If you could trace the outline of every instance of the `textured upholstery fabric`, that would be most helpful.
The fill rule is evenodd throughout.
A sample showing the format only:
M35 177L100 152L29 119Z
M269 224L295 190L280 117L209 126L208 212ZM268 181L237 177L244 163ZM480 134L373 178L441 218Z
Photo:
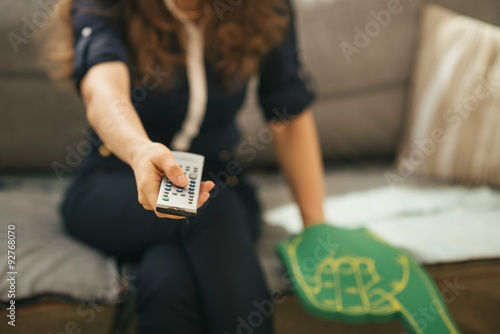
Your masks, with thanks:
M7 222L23 220L23 224L17 224L18 228L26 227L18 234L19 242L27 252L28 245L38 239L32 248L42 255L50 254L55 248L59 259L70 256L78 249L78 261L61 261L58 266L51 266L37 257L29 258L23 256L28 267L39 261L37 268L59 273L79 271L80 286L75 290L74 285L76 281L68 281L69 276L65 274L59 282L43 279L44 271L34 271L23 269L23 281L33 283L37 277L42 279L30 287L35 289L54 288L71 286L73 292L84 291L81 297L85 299L100 290L106 291L110 288L108 279L116 275L116 268L102 269L107 267L108 260L80 244L73 245L74 241L61 234L56 209L64 185L52 178L42 177L8 177L9 183L4 175L0 195L0 212L11 212L6 217ZM450 310L464 333L498 334L499 292L500 262L496 260L448 264L440 264L427 267L447 299ZM36 304L31 307L23 307L23 312L19 312L18 325L23 333L44 333L61 331L69 321L74 321L84 331L95 333L109 333L114 310L108 306L102 311L95 311L95 319L89 322L89 310L93 306L85 306L80 313L81 301L69 304ZM321 321L307 314L297 303L292 295L287 295L283 303L276 306L276 333L303 333L306 329L321 333L341 332L346 333L399 333L403 329L396 323L375 325L371 324L353 325ZM383 186L387 184L384 174L392 169L386 165L350 165L328 170L326 182L329 196L342 195ZM282 227L265 224L262 231L263 235L257 247L263 267L271 289L276 292L288 291L287 278L281 271L281 264L275 254L275 242L291 235ZM292 199L290 193L284 185L283 175L258 172L251 175L252 181L258 186L260 198L268 210L287 203ZM436 186L443 184L410 178L406 184ZM18 200L27 194L32 202L30 213ZM25 224L27 218L40 226L35 229ZM8 332L9 328L5 321L0 326L0 332ZM59 247L46 241L51 237L53 242L59 242ZM0 263L5 263L4 254L0 252ZM457 290L450 290L450 285L455 286ZM130 334L135 328L130 325ZM70 247L60 247L63 243ZM91 274L94 279L87 279ZM5 231L3 223L0 227ZM6 311L0 311L2 316Z
M427 6L424 11L420 46L413 84L409 122L404 145L398 162L401 168L424 175L467 184L488 184L500 187L500 112L498 108L500 101L500 28L460 15L438 6Z
M392 15L389 25L380 29L380 33L371 39L370 44L353 54L350 64L346 60L339 45L344 42L353 45L357 32L356 27L364 30L367 24L375 20L372 11L388 10L390 0L293 0L297 13L297 28L301 58L315 79L319 94L317 107L313 107L322 126L329 130L320 134L325 156L330 159L344 159L386 156L395 152L402 132L401 125L404 118L406 93L417 44L419 7L426 2L421 0L401 1L402 12ZM33 23L34 16L43 24L43 16L51 14L50 7L42 9L41 2L25 0L5 0L0 3L0 35L5 36L14 33L26 39L26 43L19 44L16 53L8 38L0 39L0 97L2 104L2 120L0 124L0 169L28 169L51 170L51 164L55 161L65 164L69 149L74 151L85 137L80 132L87 128L82 105L73 91L58 91L41 70L35 39L42 36L38 27L25 38L23 32L30 32L25 21ZM434 2L493 24L500 24L500 2L493 0L432 0ZM255 103L250 103L238 122L244 131L244 138L257 133L263 125ZM264 150L252 163L257 164L274 162L272 151ZM360 125L353 129L353 122Z
M0 243L4 246L7 236L7 225L16 224L16 250L18 278L16 285L16 296L18 300L49 294L61 295L84 301L99 297L105 301L114 302L119 298L120 280L115 260L68 236L64 231L59 213L59 207L63 192L68 182L59 182L56 177L49 174L41 176L5 175L0 177ZM337 194L356 189L364 189L385 184L383 173L388 167L384 165L366 168L361 167L348 171L340 170L330 173L327 182L337 187L330 187L330 194ZM274 245L277 240L288 237L289 232L281 228L265 225L263 229L263 236L258 247L259 256L264 267L268 281L273 288L283 287L283 282L279 281L281 273L281 266L274 252ZM259 196L267 209L286 203L290 198L281 175L273 174L269 175L257 174L252 176L252 181L259 186ZM7 301L8 282L3 279L0 283L0 301ZM0 252L0 268L7 273L7 252Z
M116 302L119 294L120 283L116 261L112 257L105 256L94 249L71 238L64 232L58 212L58 206L64 185L53 178L25 177L0 177L0 242L4 251L0 255L2 272L7 272L7 252L5 247L7 238L7 226L11 224L15 225L16 245L15 251L16 259L16 299L20 300L41 295L51 294L63 296L82 301L98 299L104 302ZM9 282L3 278L0 282L0 301L8 301Z
M0 170L16 170L20 169L41 170L50 170L52 162L57 161L64 164L68 153L66 145L75 150L77 146L84 138L82 132L86 126L82 103L72 89L58 89L42 70L42 58L37 49L44 36L43 30L47 25L48 19L53 13L54 1L9 0L0 2L0 33L3 37L0 41L0 108L1 112L0 123Z

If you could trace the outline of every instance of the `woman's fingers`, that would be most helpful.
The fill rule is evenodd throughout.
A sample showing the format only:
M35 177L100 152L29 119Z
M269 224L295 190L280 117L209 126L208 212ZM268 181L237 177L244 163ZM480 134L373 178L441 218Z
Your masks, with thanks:
M202 192L206 192L208 193L214 188L215 184L211 181L205 181L201 183L200 189L200 193Z
M137 183L139 202L146 210L154 211L158 217L176 219L181 219L185 217L160 213L155 210L158 197L159 188L162 176L166 175L173 184L179 187L186 187L189 182L183 170L177 163L171 151L165 145L158 143L152 143L142 150L135 160L134 158L133 168ZM210 181L201 183L198 203L198 207L204 204L210 196L209 193L214 187L214 183Z
M199 208L208 200L210 196L209 192L213 189L215 185L212 181L205 181L207 182L202 182L200 188L200 193L198 199L198 203L197 207ZM155 212L158 217L164 218L177 219L181 219L185 218L185 217L173 215L163 214L156 211Z
M200 192L199 194L197 207L199 208L208 200L210 196L209 192L214 188L214 183L211 181L202 182L202 183L200 187Z
M209 192L213 189L215 185L212 181L201 182L200 191L197 208L198 207L199 208L208 200L210 196ZM155 213L158 217L163 218L178 219L182 219L186 217L181 216L165 214L156 211L153 206L153 208L147 210L154 210ZM154 205L156 205L156 198L154 201ZM145 204L143 206L146 208Z
M138 200L140 204L145 208L143 209L149 210L153 210L153 207L151 207L151 202L147 196L141 191L139 191L138 196Z
M188 185L188 180L185 174L180 166L176 162L169 149L165 154L158 158L159 161L157 162L159 166L170 180L177 186L184 187Z
M159 217L161 218L178 219L183 219L186 217L180 216L172 215L160 213L155 210L155 214Z

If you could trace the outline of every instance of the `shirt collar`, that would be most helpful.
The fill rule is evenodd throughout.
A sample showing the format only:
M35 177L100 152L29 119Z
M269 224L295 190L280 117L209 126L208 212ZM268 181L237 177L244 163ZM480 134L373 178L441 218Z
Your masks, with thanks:
M174 17L180 21L185 25L192 25L198 27L202 30L204 28L207 22L207 15L202 15L201 19L199 21L197 25L181 11L178 7L175 2L175 0L163 0L164 3L168 10L171 12ZM202 11L206 14L207 10L206 6L202 7Z

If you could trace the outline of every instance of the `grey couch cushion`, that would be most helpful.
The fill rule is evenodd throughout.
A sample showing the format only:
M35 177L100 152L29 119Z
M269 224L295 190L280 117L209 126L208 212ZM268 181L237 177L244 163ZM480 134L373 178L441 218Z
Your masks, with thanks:
M326 174L326 187L328 196L334 196L356 191L360 191L382 186L387 184L384 174L387 171L391 170L392 166L385 164L358 164L355 166L340 166L333 168L329 168ZM257 250L261 264L271 292L279 294L289 290L289 277L283 271L283 267L275 252L275 246L278 241L288 238L292 233L281 226L271 225L265 223L262 227L261 235L257 245ZM278 173L253 172L250 176L251 182L257 187L259 199L262 205L264 210L271 210L291 202L293 197L282 174ZM407 181L415 183L415 179Z
M484 0L472 2L468 0L432 0L428 1L416 0L410 1L388 0L339 0L319 1L295 0L298 22L302 58L317 80L321 96L335 95L341 96L380 90L395 86L404 86L408 80L417 45L419 14L422 4L428 2L437 3L449 8L497 25L500 24L500 2L493 0ZM348 44L359 49L350 57L346 57L341 49ZM366 41L361 37L358 28L366 35ZM381 11L386 12L382 16Z
M71 238L64 233L58 213L58 207L65 184L60 182L54 177L10 177L2 176L0 180L0 237L2 245L6 245L8 224L15 225L15 242L16 299L19 300L45 294L53 294L65 296L84 301L97 299L107 302L116 301L119 295L120 281L115 260ZM0 267L3 273L14 270L7 270L7 249L3 246L0 255ZM8 282L4 278L0 282L0 301L7 301Z
M0 40L0 96L2 116L0 124L0 170L34 169L41 170L50 170L54 161L66 164L67 145L75 150L83 137L81 133L86 127L83 107L72 86L60 91L41 69L41 56L37 48L48 18L53 14L52 8L56 1L7 0L0 2ZM18 45L13 46L11 40L24 40Z
M9 0L8 0L0 2L0 33L3 37L0 41L0 72L9 72L18 71L23 73L27 73L40 70L39 63L37 63L36 48L36 40L41 34L41 29L46 26L47 19L49 18L48 12L40 4L45 3L52 5L52 1ZM35 15L35 22L33 19Z
M500 213L500 192L487 188L463 188L439 181L424 180L413 176L395 182L388 182L387 175L396 171L390 166L370 164L331 169L326 173L327 194L328 198L325 208L328 221L340 227L350 228L365 227L391 244L406 250L419 262L426 265L500 258L500 246L498 242L498 236ZM290 204L292 197L282 175L265 173L252 174L252 180L258 187L259 197L266 211L262 234L258 244L258 251L271 291L282 292L289 288L289 280L282 270L282 266L275 253L276 242L301 230L300 216L295 206Z
M431 2L441 4L454 10L497 25L500 25L500 2L493 0L470 1L466 0L397 1L385 0L334 0L320 1L294 0L297 13L297 21L300 52L303 62L316 80L319 94L316 104L312 106L317 120L324 156L331 160L387 156L393 154L398 147L405 118L408 85L418 44L418 33L420 9L423 3ZM254 96L250 93L248 103L238 122L245 132L243 139L257 135L264 125L256 111L257 107ZM366 34L366 27L377 27L377 22L372 12L386 11L394 3L401 4L397 7L400 14L393 14L385 27L378 23L379 31L374 30L373 37L368 36L367 45L363 47L355 43L359 28ZM274 156L271 149L267 148L252 163L257 165L274 163ZM347 59L340 46L347 44L359 49Z
M17 234L17 248L16 252L19 278L17 289L19 299L35 296L41 294L52 293L69 296L81 300L86 300L99 297L110 302L118 300L120 288L120 281L114 260L67 236L63 231L57 209L65 183L58 182L56 177L39 177L2 177L0 181L3 186L0 190L0 210L3 219L0 224L2 244L5 239L8 223L15 223ZM327 196L337 196L387 186L386 172L394 171L388 164L359 164L328 169L326 176ZM278 241L289 237L292 233L282 226L265 224L262 227L261 236L256 247L270 290L277 293L283 293L289 289L289 280L275 252L275 246ZM259 199L265 211L274 209L291 202L293 198L283 176L279 173L253 172L250 176L250 181L257 186ZM422 181L414 176L405 180L404 185L435 186L443 186L440 182ZM5 282L0 282L0 295L5 299L7 286ZM0 255L0 263L5 266L7 254L3 251ZM466 253L474 258L475 250L470 248ZM425 230L416 232L425 235Z
M318 130L323 156L328 161L337 161L370 158L380 159L392 157L402 134L404 117L399 108L406 102L406 89L402 87L393 87L359 95L350 95L334 98L320 98L312 107ZM235 153L243 165L257 166L272 165L276 164L273 145L267 139L266 133L263 129L267 128L262 117L258 111L258 107L251 92L243 111L239 116L238 121L242 130L242 140L235 150ZM246 159L252 155L246 154L251 137L263 138L257 141L264 147L261 151L255 148L258 154L251 160Z
M60 163L71 169L71 161L68 165L67 156L73 151L77 152L88 147L82 132L87 128L83 108L75 93L69 90L59 91L54 83L40 75L30 74L23 76L11 75L2 78L0 73L0 93L7 98L1 98L2 108L2 120L0 124L0 169L15 170L27 169L46 170L51 170L54 162Z

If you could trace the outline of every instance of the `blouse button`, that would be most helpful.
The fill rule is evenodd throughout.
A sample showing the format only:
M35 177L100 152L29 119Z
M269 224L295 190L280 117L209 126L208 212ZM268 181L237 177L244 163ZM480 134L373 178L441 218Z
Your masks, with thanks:
M104 145L100 145L98 149L99 154L103 157L109 157L111 155L111 151L103 144Z
M82 37L86 37L90 36L92 32L92 28L88 27L86 27L82 29L81 33Z
M228 150L224 150L219 152L219 160L223 162L225 162L229 160L231 156L231 154Z
M227 183L230 187L235 187L239 182L239 178L236 176L232 175L228 178Z

